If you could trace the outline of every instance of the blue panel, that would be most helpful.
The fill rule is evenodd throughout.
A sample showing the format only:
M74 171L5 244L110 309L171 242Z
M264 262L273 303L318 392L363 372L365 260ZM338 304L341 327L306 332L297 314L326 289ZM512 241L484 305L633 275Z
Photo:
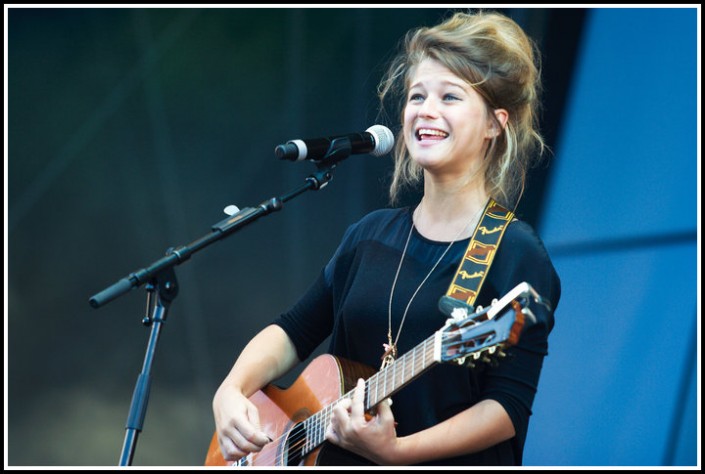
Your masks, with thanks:
M592 9L587 18L581 50L556 153L541 233L560 273L564 291L536 404L525 453L526 465L599 466L626 466L695 465L697 461L697 413L695 388L699 362L694 362L695 314L699 316L697 252L696 240L675 242L656 237L672 234L695 234L698 223L697 9L608 9ZM629 239L638 244L630 248L599 246L600 242ZM583 243L581 252L565 253L570 243ZM683 382L692 377L690 390Z
M584 241L695 229L697 217L697 36L696 9L647 9L594 9L588 14L581 54L576 69L562 132L553 163L553 180L544 214L544 236L548 243Z
M699 372L695 363L691 365L692 369L689 374L687 390L684 396L682 409L683 413L682 419L677 419L672 444L672 453L666 458L670 460L666 464L677 466L694 466L699 446L698 433L699 418L697 416L699 406L695 404L699 402L698 395L700 386L698 378Z
M643 466L662 465L669 445L673 421L684 407L679 407L686 357L697 358L693 349L696 297L696 244L580 257L555 258L556 268L561 276L564 290L536 400L525 452L526 465ZM686 433L681 434L679 460L681 464L696 464L692 429L696 414L692 405L685 415Z

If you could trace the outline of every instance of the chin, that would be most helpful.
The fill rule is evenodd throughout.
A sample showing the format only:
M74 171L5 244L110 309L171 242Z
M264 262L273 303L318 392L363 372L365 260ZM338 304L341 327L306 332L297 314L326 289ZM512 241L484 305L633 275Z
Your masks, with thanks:
M438 169L442 168L444 163L441 159L421 158L414 158L413 161L424 170L432 171Z
M428 166L439 165L447 158L447 154L442 152L442 150L431 149L427 148L420 149L417 147L409 151L411 158L418 164L424 168Z

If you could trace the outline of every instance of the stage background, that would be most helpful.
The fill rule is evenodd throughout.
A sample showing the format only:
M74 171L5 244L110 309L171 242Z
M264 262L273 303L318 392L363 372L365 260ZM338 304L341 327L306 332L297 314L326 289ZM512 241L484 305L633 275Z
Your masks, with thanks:
M6 466L115 466L119 460L133 388L143 362L149 330L142 325L146 296L143 286L96 310L88 305L88 297L161 257L168 247L184 245L210 232L226 205L252 206L301 186L315 168L311 163L280 162L274 156L273 147L290 139L361 131L378 122L396 129L395 122L377 117L376 84L401 35L411 27L434 24L453 10L418 8L6 8L6 283ZM544 133L554 153L534 172L519 214L540 232L562 279L563 293L535 405L524 457L528 466L700 466L699 134L699 8L503 8L536 39L542 51L545 83ZM245 343L305 290L335 249L346 227L370 211L386 205L391 159L359 155L342 162L326 189L305 193L271 215L208 248L176 268L181 291L170 310L155 356L152 387L144 428L136 443L135 466L202 465L213 431L211 397Z

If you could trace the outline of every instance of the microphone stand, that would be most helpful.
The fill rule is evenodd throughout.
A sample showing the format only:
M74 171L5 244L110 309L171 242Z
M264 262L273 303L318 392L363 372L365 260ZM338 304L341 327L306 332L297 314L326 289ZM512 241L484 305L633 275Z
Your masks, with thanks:
M142 429L148 402L151 383L151 369L157 344L163 325L166 321L169 307L178 294L179 287L173 267L189 259L192 254L233 233L263 216L282 209L284 203L309 190L319 190L327 185L338 162L348 157L353 152L349 138L334 139L324 158L316 163L318 171L307 177L304 185L282 196L271 198L254 207L246 207L211 227L211 232L189 244L175 248L167 249L166 256L141 269L134 272L91 297L88 301L92 307L98 308L135 288L144 284L147 292L147 308L142 323L151 328L142 370L136 383L126 424L126 432L119 462L120 466L131 465L138 436Z

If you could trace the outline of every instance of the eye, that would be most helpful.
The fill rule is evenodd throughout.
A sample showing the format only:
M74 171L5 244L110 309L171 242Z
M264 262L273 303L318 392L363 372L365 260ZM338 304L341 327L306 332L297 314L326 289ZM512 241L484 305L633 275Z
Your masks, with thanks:
M414 94L410 94L408 101L411 102L419 102L423 101L424 98L422 94L418 93L412 93Z
M446 101L457 101L462 100L457 95L450 93L448 93L443 96L443 100Z

